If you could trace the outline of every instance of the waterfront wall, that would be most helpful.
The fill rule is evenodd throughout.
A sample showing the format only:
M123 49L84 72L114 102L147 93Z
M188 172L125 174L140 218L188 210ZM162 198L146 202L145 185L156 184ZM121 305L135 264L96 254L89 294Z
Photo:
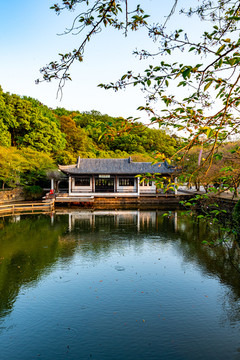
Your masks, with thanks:
M64 206L82 208L88 208L90 207L96 209L124 209L147 208L162 208L165 210L180 209L180 201L189 199L190 195L183 195L179 196L171 195L165 195L163 196L125 197L98 197L96 196L88 202L87 200L82 201L77 199L78 198L70 199L73 201L66 201L62 202L60 198L55 202L55 206L59 208Z
M183 196L167 195L163 195L165 196L151 196L130 197L109 197L107 198L94 196L94 204L98 205L99 204L122 204L120 205L129 204L165 204L169 203L174 204L179 204L179 201L181 201L189 199L189 195Z
M15 189L7 190L0 191L0 203L17 201L21 201L25 200L24 192L22 188L13 188Z

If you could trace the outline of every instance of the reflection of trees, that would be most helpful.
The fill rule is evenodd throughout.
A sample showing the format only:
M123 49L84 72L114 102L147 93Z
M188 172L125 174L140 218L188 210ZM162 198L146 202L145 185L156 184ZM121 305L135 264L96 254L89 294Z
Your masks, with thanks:
M5 315L11 310L17 296L22 286L28 286L38 281L45 274L49 271L58 258L58 237L63 231L63 224L58 224L52 228L49 218L44 216L26 217L17 222L13 222L9 219L1 222L0 249L0 292L1 296L0 309L0 314Z
M181 241L178 249L184 257L187 262L193 262L197 264L201 270L212 276L218 276L221 282L231 286L235 293L240 296L239 280L240 276L238 272L229 260L229 250L233 257L239 256L239 247L234 243L230 250L224 243L213 248L202 244L202 240L210 240L219 237L220 235L218 228L214 226L210 223L199 219L195 220L188 217L182 217L179 221L180 225L177 234L180 237ZM181 230L181 224L184 224L184 231Z
M211 248L202 244L202 240L209 240L219 238L220 234L218 228L212 224L201 219L195 219L188 216L181 216L179 212L176 218L176 212L169 217L163 216L163 211L139 212L140 218L138 219L137 215L129 211L124 215L117 215L113 213L105 216L101 215L97 216L90 212L84 216L76 217L72 229L70 239L73 235L79 244L84 243L80 250L84 254L91 253L95 258L98 254L105 255L111 252L112 248L116 247L115 241L118 240L118 249L126 247L126 239L134 243L138 249L143 245L147 235L160 235L160 240L168 241L181 240L177 242L177 248L186 261L195 263L204 272L210 275L218 276L222 282L232 286L239 295L240 291L238 284L239 282L239 274L233 267L229 259L229 253L227 247L223 245ZM239 249L236 244L230 249L231 255L239 258Z
M188 263L194 263L206 274L217 277L230 288L228 299L225 300L229 309L229 317L236 315L237 300L240 296L239 275L232 266L228 259L228 253L224 245L213 248L201 245L203 240L208 240L218 235L218 230L210 224L206 222L175 214L169 217L163 216L163 212L157 211L135 213L128 212L119 214L113 212L106 215L95 215L91 213L77 217L71 225L71 231L66 231L69 226L69 215L57 215L52 225L50 218L42 215L29 217L25 216L18 223L7 220L0 222L0 292L1 296L0 311L2 317L11 310L14 302L22 286L27 286L31 285L49 272L56 261L67 263L71 261L77 251L88 261L96 261L111 256L111 252L125 253L130 245L134 248L136 252L141 252L146 241L151 244L172 242L180 255ZM239 249L232 247L231 251L237 256Z
M218 238L220 235L218 228L207 222L199 219L195 220L188 217L181 217L179 220L179 229L176 235L181 240L176 244L179 252L186 262L190 262L196 264L201 270L201 271L210 276L214 276L219 278L220 282L229 287L229 291L221 298L221 302L224 309L225 318L222 318L220 323L223 324L227 321L233 323L240 320L240 308L239 304L240 290L239 282L240 276L239 272L233 267L232 263L229 259L229 256L233 257L239 264L240 256L240 249L236 242L232 242L232 245L230 249L224 244L212 248L202 244L202 240L210 240L214 238Z

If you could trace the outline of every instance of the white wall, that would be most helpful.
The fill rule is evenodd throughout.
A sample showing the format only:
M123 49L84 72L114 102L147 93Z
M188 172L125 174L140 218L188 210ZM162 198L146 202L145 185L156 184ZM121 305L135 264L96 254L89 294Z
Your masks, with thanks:
M156 187L154 182L152 180L152 185L150 186L148 182L148 184L144 184L144 181L143 183L139 185L140 190L140 194L143 193L156 193Z
M84 193L92 193L92 188L93 190L92 184L92 180L93 182L92 176L90 176L90 185L88 186L76 186L75 183L75 178L71 178L71 194ZM127 176L119 176L117 179L117 193L136 193L137 191L137 178L134 178L134 186L120 186L119 183L119 178L130 178ZM139 184L139 188L140 194L147 193L156 193L156 187L153 181L151 185L142 183L142 185Z

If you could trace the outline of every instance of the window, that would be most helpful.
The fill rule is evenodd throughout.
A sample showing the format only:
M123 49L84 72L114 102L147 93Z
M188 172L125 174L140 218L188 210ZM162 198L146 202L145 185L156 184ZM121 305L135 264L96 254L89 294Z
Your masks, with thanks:
M119 186L134 186L134 178L119 178Z
M90 186L90 178L75 178L75 186L80 186L78 187L83 186Z

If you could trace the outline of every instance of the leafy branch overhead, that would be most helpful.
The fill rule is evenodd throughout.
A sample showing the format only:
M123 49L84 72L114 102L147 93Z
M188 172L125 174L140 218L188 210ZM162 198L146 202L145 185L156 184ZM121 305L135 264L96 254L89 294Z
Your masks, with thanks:
M195 8L185 9L177 8L181 5L179 0L173 0L172 9L163 24L150 24L150 16L146 15L141 4L130 10L128 0L96 0L92 2L85 0L74 0L70 1L62 0L60 4L55 4L51 7L58 15L64 11L73 11L74 19L71 26L64 32L81 35L79 47L65 54L60 54L60 61L54 61L41 69L43 80L50 81L56 78L59 82L59 91L61 92L66 80L70 80L70 68L75 61L83 61L85 47L94 35L98 34L102 29L110 26L121 31L126 35L128 30L137 30L141 27L145 29L156 47L156 51L150 52L146 49L133 52L140 59L152 59L153 63L142 73L137 73L133 70L127 71L118 81L107 84L99 84L100 87L117 91L128 86L138 86L145 92L147 100L146 104L139 106L139 110L147 112L150 117L152 123L157 123L161 126L173 128L175 132L181 131L186 141L176 155L184 162L187 154L193 146L212 147L200 165L200 169L204 164L206 173L210 170L220 145L231 135L235 136L239 134L240 75L240 38L239 34L240 14L240 3L236 0L217 0L213 1L203 0L199 1ZM168 32L168 24L172 19L176 23L185 23L186 18L193 18L196 23L201 20L199 28L203 29L198 35L192 31L188 32L183 28Z
M217 152L220 144L231 135L235 136L239 134L240 77L239 73L240 63L240 39L239 34L240 6L239 1L224 0L212 2L204 0L196 9L180 10L183 15L191 17L198 16L205 24L206 29L197 40L191 39L195 34L189 34L183 29L176 30L169 34L165 25L158 25L148 26L148 34L158 46L158 51L154 53L143 50L133 52L140 58L153 58L154 63L159 56L158 65L151 65L141 74L135 74L132 70L123 75L117 82L99 85L106 89L112 89L116 91L127 86L140 86L147 96L147 105L138 107L140 111L145 111L149 114L152 123L157 123L161 126L171 127L178 131L182 130L186 138L186 142L181 152L183 160L190 148L196 145L206 146L211 144L211 150L204 161L207 166L206 171L207 173L212 165L213 157ZM183 53L189 53L189 63L163 61L163 55L170 59L179 51L182 58L186 59Z
M102 29L110 26L118 30L122 30L126 36L129 29L133 31L137 30L140 26L144 26L147 24L146 20L148 17L139 5L131 11L128 10L128 1L124 0L125 6L125 14L123 14L122 1L116 0L95 0L91 6L89 0L69 0L71 1L62 0L61 4L54 4L51 8L59 15L64 11L77 11L79 7L82 10L75 16L70 28L65 30L64 34L68 34L70 33L76 35L82 34L83 35L78 48L64 54L59 53L60 60L51 62L40 70L43 79L37 79L36 83L43 81L50 81L56 78L59 82L59 86L58 91L62 94L62 89L65 84L66 80L71 80L70 73L70 69L74 62L77 61L82 62L86 45L91 39L95 35L102 31Z

